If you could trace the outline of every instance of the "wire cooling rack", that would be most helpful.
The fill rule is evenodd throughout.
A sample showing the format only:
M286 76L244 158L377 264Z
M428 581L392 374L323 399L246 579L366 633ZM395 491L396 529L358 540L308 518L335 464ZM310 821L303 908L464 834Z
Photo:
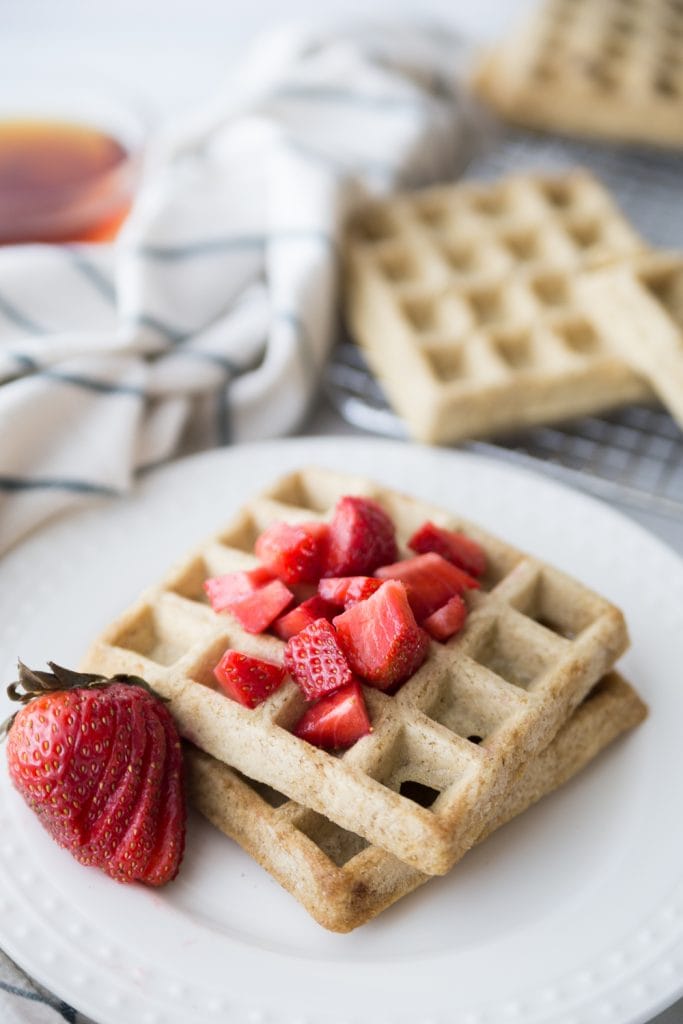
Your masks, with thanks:
M472 441L462 447L539 468L573 482L598 495L683 520L683 433L670 416L661 408L630 406L609 414L585 417L558 425L546 426L488 441ZM635 227L651 244L668 249L683 249L683 154L611 147L516 132L505 136L472 161L466 177L492 178L524 170L554 170L580 165L588 167L605 183ZM362 429L394 437L409 437L404 424L391 410L379 384L371 374L360 350L345 337L337 346L327 370L326 392L345 420Z

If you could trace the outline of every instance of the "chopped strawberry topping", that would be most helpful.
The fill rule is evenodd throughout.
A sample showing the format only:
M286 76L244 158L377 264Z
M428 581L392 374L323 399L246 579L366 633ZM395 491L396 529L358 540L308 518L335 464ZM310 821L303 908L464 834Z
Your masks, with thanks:
M482 575L486 570L486 555L482 547L473 539L460 532L445 529L427 521L414 533L408 542L408 547L419 554L434 552L461 568L471 575L477 577Z
M347 748L372 730L361 688L358 682L354 681L331 695L324 697L307 710L294 728L295 735L315 745L329 749Z
M214 611L221 612L229 609L233 603L253 593L273 579L273 574L263 567L258 567L251 570L233 572L206 580L203 586Z
M335 628L325 619L319 619L288 640L285 650L285 666L302 690L305 696L309 700L328 694L353 682L353 674L349 664L339 644Z
M350 576L333 578L321 579L318 587L320 595L328 601L340 607L349 608L361 601L365 600L381 586L381 581L372 577L364 576Z
M229 610L238 620L245 630L251 633L260 633L266 630L285 610L293 600L293 593L279 580L274 580L245 597L230 604Z
M268 527L258 538L255 545L255 552L270 572L287 583L317 582L323 573L327 548L328 528L327 523L313 522L294 524L278 522Z
M231 649L226 651L214 670L214 675L223 690L229 697L250 708L254 708L261 703L282 684L286 670L280 666L241 653Z
M428 636L418 626L409 604L405 587L398 581L388 581L366 600L355 605L333 620L339 641L353 670L369 683L383 691L405 680L422 664L428 653Z
M273 629L277 636L286 641L317 620L322 618L331 621L333 617L339 613L339 606L323 599L320 595L316 595L303 602L291 611L276 620L273 625Z
M404 583L410 604L417 621L421 622L443 605L456 594L461 594L467 589L479 589L480 583L437 553L427 553L412 558L381 567L375 572L375 576L383 580L396 579Z
M424 619L422 625L433 638L439 641L444 642L457 633L465 623L468 612L467 606L460 595L454 595L448 602Z
M331 521L325 576L334 577L368 574L378 567L395 559L397 555L394 524L391 519L378 503L368 498L353 496L345 496L338 501Z

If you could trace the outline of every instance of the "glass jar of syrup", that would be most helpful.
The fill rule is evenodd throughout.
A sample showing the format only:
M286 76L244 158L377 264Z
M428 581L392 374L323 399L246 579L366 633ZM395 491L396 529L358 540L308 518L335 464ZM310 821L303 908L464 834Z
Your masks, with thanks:
M62 81L47 89L34 80L27 84L15 81L10 92L9 82L0 81L0 244L43 242L105 241L114 238L130 207L139 175L144 126L138 111L96 83L69 84Z

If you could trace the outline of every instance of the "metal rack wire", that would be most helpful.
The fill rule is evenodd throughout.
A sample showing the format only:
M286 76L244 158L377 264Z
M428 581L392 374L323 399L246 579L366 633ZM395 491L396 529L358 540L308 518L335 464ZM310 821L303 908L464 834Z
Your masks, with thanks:
M488 441L472 441L463 447L483 451L506 460L542 468L553 475L568 479L592 493L683 520L683 432L663 409L633 405L610 414L580 418L567 423L536 428L517 435ZM515 132L505 136L472 161L467 177L492 178L514 171L559 169L579 165L590 168L609 188L624 211L646 240L662 248L683 248L683 155L597 145ZM344 419L363 430L395 437L407 437L405 426L391 410L380 387L371 374L358 347L344 338L335 350L327 372L326 388L329 397Z

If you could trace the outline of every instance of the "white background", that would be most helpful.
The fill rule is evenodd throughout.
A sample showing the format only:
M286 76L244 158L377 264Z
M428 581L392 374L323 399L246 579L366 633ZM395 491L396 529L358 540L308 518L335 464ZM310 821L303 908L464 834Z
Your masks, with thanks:
M290 22L317 23L368 16L378 21L419 15L452 23L473 37L493 38L518 14L531 6L531 0L393 0L387 3L365 0L263 0L110 0L0 0L0 81L6 77L10 83L13 68L60 69L91 68L133 85L165 112L199 100L231 73L248 43L259 32Z

